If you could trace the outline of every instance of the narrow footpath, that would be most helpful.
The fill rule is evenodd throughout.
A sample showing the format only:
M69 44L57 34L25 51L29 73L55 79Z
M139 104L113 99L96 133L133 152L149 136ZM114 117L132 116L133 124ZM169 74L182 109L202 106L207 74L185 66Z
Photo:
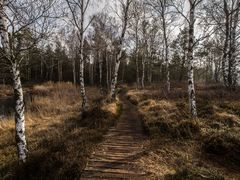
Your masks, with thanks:
M140 156L143 151L143 145L142 145L144 138L141 122L139 118L137 110L135 106L129 102L125 94L121 94L120 99L123 105L122 113L117 123L116 127L111 128L105 136L105 141L101 143L94 153L92 155L81 177L82 180L104 179L109 180L131 179L136 180L140 180L145 179L145 173L136 167L134 161Z

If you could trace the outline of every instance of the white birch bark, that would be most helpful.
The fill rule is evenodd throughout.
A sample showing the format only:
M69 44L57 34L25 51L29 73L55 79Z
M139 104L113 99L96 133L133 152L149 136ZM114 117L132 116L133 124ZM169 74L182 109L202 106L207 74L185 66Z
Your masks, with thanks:
M143 89L145 88L145 77L146 69L145 71L146 67L146 60L148 48L147 32L147 24L148 26L146 19L145 8L144 11L144 16L142 25L143 41L144 42L143 47L143 51L142 66L142 80L141 84Z
M13 81L13 85L15 104L15 125L16 135L15 135L17 146L19 161L22 162L26 162L27 156L27 146L25 132L25 120L24 111L25 109L23 97L23 93L22 86L20 78L20 73L18 65L11 52L10 44L7 27L7 18L4 9L4 5L5 1L4 0L0 0L0 30L2 45L5 52L5 58L6 58L10 61L11 65L11 69Z
M232 90L236 88L235 87L237 82L237 71L236 67L237 67L236 61L237 55L237 41L236 43L237 32L236 34L238 24L239 16L240 4L240 0L237 0L235 5L233 19L233 24L231 34L231 43L230 54L231 54L229 58L229 76L228 80L229 86Z
M170 77L169 62L169 47L168 43L167 32L166 33L167 29L165 19L165 4L162 4L162 21L164 38L165 50L165 55L166 69L167 73L166 76L167 92L170 93L171 86L170 85Z
M75 59L73 56L72 63L72 70L73 80L73 84L76 85L76 64Z
M227 80L226 65L227 57L227 53L229 45L229 33L230 35L229 30L230 30L229 27L229 12L227 4L227 2L228 1L224 0L224 7L225 19L226 17L225 22L225 40L223 49L222 66L222 73L225 86L227 86L228 85Z
M115 99L116 93L116 86L118 78L118 73L121 61L122 54L122 50L120 50L116 58L116 61L114 71L112 82L111 87L110 97L111 99Z
M196 98L195 92L194 79L194 68L193 55L194 37L194 33L195 15L195 0L189 0L190 6L190 10L189 27L189 36L188 53L188 87L189 101L190 111L193 118L196 118L197 116Z
M145 68L146 64L145 59L145 51L144 54L142 61L142 74L141 85L144 90L145 87Z
M140 84L139 71L139 53L138 46L136 46L137 50L136 51L136 55L135 59L136 63L135 61L136 65L136 74L137 88L138 89Z
M80 88L80 92L82 99L82 110L85 112L88 106L87 102L87 98L85 89L84 74L84 57L83 53L84 43L84 34L86 31L88 26L84 27L85 15L87 12L87 8L89 7L90 1L91 0L82 0L74 1L76 0L70 1L72 0L66 0L67 3L72 15L73 21L75 25L75 29L76 27L78 30L77 36L79 41L78 54L79 52L79 74ZM80 12L77 11L78 7Z
M136 70L136 75L137 89L138 89L140 84L139 71L139 45L138 30L138 22L135 24L137 24L135 30L135 42L136 40L135 44L136 48L135 46L136 50L135 51L135 56Z
M25 108L23 96L22 84L21 83L19 67L18 67L17 63L13 63L12 66L13 86L14 91L15 107L15 114L16 134L16 140L18 152L19 160L23 162L26 162L27 156L27 151L28 153L27 146L25 132L25 118L24 114Z
M85 15L84 4L84 0L82 0L81 12L81 16L80 31L80 51L79 49L80 60L79 65L80 63L79 73L80 87L80 91L82 99L82 107L83 111L86 111L88 104L85 88L84 75L84 58L83 54L84 42L84 21Z
M99 61L99 78L100 88L100 92L103 93L102 82L103 72L102 74L103 68L103 61L101 57L101 53L99 51L98 55Z
M79 73L80 87L80 91L82 99L82 108L84 112L87 108L87 98L85 89L84 76L84 64L83 49L83 40L82 40L80 48L80 65L79 70L80 68Z
M123 26L120 38L119 39L119 49L116 57L116 61L114 71L111 87L110 95L110 99L115 99L116 95L116 86L118 78L118 74L121 61L123 48L123 44L127 27L128 23L128 13L130 5L132 2L132 0L128 0L125 2L127 3L122 6L125 6L121 8L123 8Z

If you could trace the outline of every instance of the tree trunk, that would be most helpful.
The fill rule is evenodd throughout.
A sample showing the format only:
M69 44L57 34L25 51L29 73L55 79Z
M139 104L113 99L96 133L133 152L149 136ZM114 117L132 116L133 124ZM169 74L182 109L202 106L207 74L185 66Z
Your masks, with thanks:
M60 82L63 80L62 76L63 78L62 69L62 60L59 60L58 58L58 81Z
M74 57L72 60L72 70L73 80L73 84L76 85L76 62Z
M103 73L102 74L103 70L103 61L101 57L101 55L102 54L98 53L99 65L99 80L100 88L100 92L103 93L102 85L102 81Z
M228 86L227 80L226 65L227 57L227 53L229 45L229 13L227 4L226 0L224 0L224 11L226 19L225 26L225 40L223 50L222 65L222 69L223 79L225 86Z
M106 51L106 81L107 89L109 89L109 68L108 55Z
M115 99L116 93L116 86L118 78L118 73L120 65L122 54L122 50L120 50L117 55L116 60L114 72L111 86L110 98Z
M122 83L124 83L125 69L125 63L122 63Z
M87 107L87 99L85 89L84 74L84 64L83 49L83 45L81 45L80 52L80 62L79 60L80 65L79 70L80 68L79 73L80 88L80 92L82 99L82 110L85 111Z
M31 79L31 69L30 62L29 51L28 54L26 61L27 61L27 80L30 81Z
M23 97L23 93L22 86L20 78L20 73L18 65L15 62L12 66L13 85L14 92L15 106L15 114L16 132L16 140L18 152L19 160L23 162L25 162L27 157L27 146L25 134L25 120L24 111L25 109Z
M43 57L41 55L40 62L40 77L43 82Z
M55 60L51 59L51 63L50 72L50 81L53 81L53 77L54 67L54 61Z
M195 4L194 0L189 0L190 4L190 11L189 28L189 36L188 53L188 87L189 101L190 111L193 118L196 118L197 116L196 98L195 95L194 78L194 68L193 55L194 37L194 33L195 15Z
M149 83L152 84L153 68L152 59L152 54L150 57L149 71Z
M136 75L137 89L138 89L140 85L140 81L139 72L139 58L138 60L139 56L138 53L139 53L137 50L136 55L136 60L135 58L136 64Z
M185 63L185 59L186 55L184 55L181 65L180 69L179 82L182 82L184 75ZM184 54L185 54L185 53L184 52Z
M138 31L136 27L135 33L136 39L135 38L136 43L136 47L134 48L136 48L135 55L136 71L136 77L137 89L138 89L140 84L139 71L139 59L138 59L139 57L138 40L139 42L138 37Z
M164 39L165 49L164 47L165 51L165 55L166 69L166 80L167 88L167 92L170 93L170 77L169 62L168 53L169 55L169 48L168 44L167 31L166 33L167 29L165 19L165 14L166 6L165 1L162 1L162 19L163 33Z
M84 74L84 57L83 53L84 43L84 18L85 12L83 3L82 1L81 12L81 16L80 33L80 47L79 54L80 58L79 65L80 65L79 72L80 90L80 91L82 99L82 110L85 111L86 111L88 105L86 93L85 89Z
M110 55L109 64L108 63L109 67L109 85L111 85L112 75L112 60L113 56L111 55ZM110 88L111 88L111 87L110 86Z
M27 146L25 134L25 124L24 109L23 92L20 77L20 73L19 68L15 60L16 59L12 59L12 50L10 49L10 45L7 28L7 19L6 14L4 11L4 0L0 0L0 31L2 44L5 54L5 58L10 61L11 65L11 69L13 80L13 85L15 105L15 122L16 136L15 134L16 140L18 153L19 161L22 162L26 162L27 156Z
M143 90L145 87L145 56L144 54L142 61L142 79L141 83Z
M237 72L236 65L237 67L236 61L237 53L236 55L237 50L236 37L236 30L238 25L240 5L240 0L238 0L236 4L235 10L235 14L233 16L232 14L233 18L232 22L234 24L230 27L232 27L230 34L231 40L229 52L229 60L228 67L229 65L228 72L228 84L230 89L233 90L235 89L237 81Z
M132 1L131 0L127 0L126 3L123 8L123 14L124 18L123 23L123 27L120 38L119 39L119 49L116 57L116 61L115 66L114 73L111 86L110 99L115 99L116 95L116 86L118 78L118 73L121 61L123 48L123 43L127 27L128 21L128 13L130 5Z

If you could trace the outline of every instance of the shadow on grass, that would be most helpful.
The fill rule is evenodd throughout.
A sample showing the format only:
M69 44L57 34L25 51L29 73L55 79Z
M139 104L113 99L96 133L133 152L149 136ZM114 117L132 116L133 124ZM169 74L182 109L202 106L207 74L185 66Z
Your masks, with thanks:
M3 168L3 171L8 172L4 174L4 179L79 179L82 171L84 169L87 159L90 155L93 149L102 139L104 134L109 127L113 125L116 118L116 115L104 111L99 107L95 107L88 112L65 120L61 123L55 124L45 129L32 134L33 138L38 138L42 140L34 147L29 147L30 151L28 161L24 164L18 165L18 162L14 162Z

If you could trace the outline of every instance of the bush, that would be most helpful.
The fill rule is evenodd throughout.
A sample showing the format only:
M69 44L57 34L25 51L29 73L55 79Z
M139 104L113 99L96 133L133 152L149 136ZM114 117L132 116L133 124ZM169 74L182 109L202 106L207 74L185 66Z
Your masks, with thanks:
M165 180L224 180L224 177L221 176L216 174L217 173L208 170L204 168L187 168L180 170L175 173L176 174L170 175L165 176Z
M175 138L180 139L190 139L195 137L200 134L200 131L201 129L198 123L199 122L197 122L193 120L189 120L177 122L168 121L161 118L158 118L157 121L155 121L149 122L148 120L144 120L144 127L148 135L155 136L157 135L162 134Z
M162 122L156 122L146 123L146 122L144 123L146 132L150 135L153 136L161 134L171 134L172 130L173 132L173 127L171 123L164 121L160 121Z
M176 125L176 127L175 127L173 136L177 138L181 138L188 139L192 138L200 134L200 127L198 123L199 122L197 122L193 120L186 120L188 121L183 121Z
M204 141L203 148L206 153L213 155L217 157L221 157L221 160L224 160L224 162L228 162L234 165L240 166L240 137L239 133L235 132L221 132L223 133L218 133L213 135L209 138Z
M205 102L204 102L201 107L199 111L199 117L206 118L208 118L214 115L215 110L213 105L209 103Z
M130 95L129 94L128 99L132 104L137 105L138 105L139 101L140 101L138 97L135 95Z
M117 117L119 116L121 110L119 105L113 106L114 110L112 110L110 106L106 105L108 108L108 110L105 109L103 105L98 104L98 105L87 111L82 113L82 118L81 123L89 128L94 129L100 129L105 130L111 126L113 126Z

